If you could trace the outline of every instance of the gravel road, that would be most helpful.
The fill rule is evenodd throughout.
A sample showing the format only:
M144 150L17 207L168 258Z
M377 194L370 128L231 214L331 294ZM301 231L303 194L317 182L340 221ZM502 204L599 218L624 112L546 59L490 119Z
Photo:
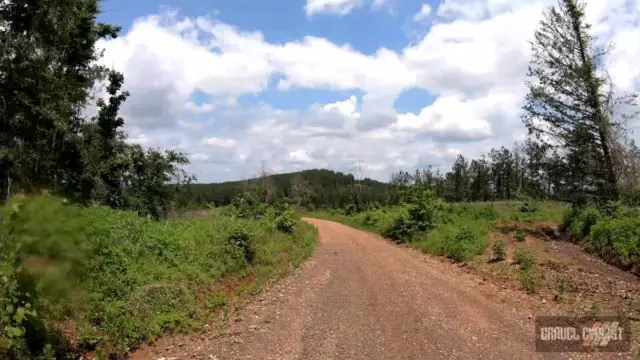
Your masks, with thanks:
M293 274L262 294L232 318L228 334L224 336L207 337L185 344L144 351L136 358L169 359L197 358L213 360L238 359L385 359L532 359L579 358L574 354L543 354L534 352L533 319L526 301L507 296L499 296L502 290L471 276L464 276L457 266L396 246L373 235L328 221L307 219L320 229L320 243L314 256Z

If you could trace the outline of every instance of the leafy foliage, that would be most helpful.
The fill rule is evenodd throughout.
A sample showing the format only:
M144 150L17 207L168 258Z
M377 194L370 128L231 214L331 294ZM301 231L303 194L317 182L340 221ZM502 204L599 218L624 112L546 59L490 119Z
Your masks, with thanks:
M448 257L460 262L466 262L472 260L474 256L483 253L487 246L481 238L481 235L475 232L469 226L461 226L461 227L446 233L445 245L444 249Z
M590 235L587 241L589 247L607 261L624 269L633 269L636 274L640 274L640 216L631 217L609 218L604 221L599 222L592 227Z
M286 203L280 203L279 206L276 206L275 213L275 224L277 229L282 232L287 234L291 234L294 232L297 221L294 212L289 209Z
M568 235L575 239L579 240L586 237L590 234L592 228L602 217L600 210L594 206L589 206L585 208L574 207L568 212L563 221L563 227Z
M237 228L232 231L227 238L227 242L236 250L240 253L242 258L247 261L247 263L251 264L255 258L255 235L251 234L245 229L241 228Z
M32 358L52 352L59 360L71 356L74 349L70 344L75 343L78 350L96 350L104 355L125 353L139 342L149 340L170 329L195 327L205 319L206 314L201 307L208 305L197 300L198 293L214 287L225 277L255 275L255 285L310 256L315 240L315 228L306 224L297 224L290 235L275 229L272 220L265 218L258 221L219 216L209 218L156 221L140 217L132 212L116 211L106 207L85 208L68 204L64 200L43 196L30 199L17 197L4 207L0 221L0 309L0 358ZM73 327L68 334L57 331L62 322ZM75 332L76 338L65 337Z
M396 243L402 243L409 242L416 231L412 223L405 214L401 214L395 219L390 227L384 231L382 235L389 239L393 240Z
M252 219L259 219L265 216L267 212L267 207L265 203L261 202L251 193L245 192L246 193L239 194L235 196L231 204L231 207L234 215L239 218Z
M434 198L430 192L421 190L417 190L417 194L413 194L410 198L415 203L408 208L407 215L401 214L396 218L391 226L384 231L383 235L393 240L397 243L402 243L410 241L415 234L426 232L433 230L439 220L441 210L443 206L440 201Z
M101 204L121 209L130 209L157 219L166 216L174 196L182 184L189 183L193 178L185 174L179 167L189 162L184 154L154 150L144 150L139 146L127 144L122 128L125 122L117 113L129 94L121 89L124 82L123 75L98 65L101 54L96 47L97 40L117 37L118 27L95 22L99 12L99 0L38 1L24 0L0 1L0 119L3 125L0 134L0 196L4 200L17 193L33 193L45 189L85 205ZM106 97L94 99L93 90L104 88ZM94 116L86 115L91 107L96 109Z

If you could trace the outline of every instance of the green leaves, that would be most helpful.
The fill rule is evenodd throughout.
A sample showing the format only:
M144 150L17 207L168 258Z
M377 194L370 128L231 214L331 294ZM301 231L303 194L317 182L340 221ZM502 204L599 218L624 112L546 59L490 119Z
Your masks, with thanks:
M124 78L122 74L98 65L101 54L95 46L99 38L116 37L120 27L96 22L99 9L99 0L34 1L30 0L13 0L0 3L0 107L0 119L3 125L0 135L0 198L5 199L16 193L47 189L83 204L102 204L121 209L134 209L142 215L160 218L167 214L169 205L182 185L194 179L179 168L189 162L185 154L144 149L126 143L122 128L125 120L117 114L129 94L122 89ZM93 118L81 117L82 110L90 106L92 89L103 84L109 99L97 99L98 114Z

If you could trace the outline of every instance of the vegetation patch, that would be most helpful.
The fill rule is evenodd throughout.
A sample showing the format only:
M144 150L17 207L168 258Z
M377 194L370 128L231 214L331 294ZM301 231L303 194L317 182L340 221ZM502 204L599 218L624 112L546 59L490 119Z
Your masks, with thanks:
M584 243L588 249L596 254L609 263L625 270L630 270L640 276L640 209L618 204L614 204L600 209L593 205L581 208L575 207L568 211L563 222L563 227L567 235L575 241Z
M222 306L228 301L224 293L206 293L228 276L255 278L255 282L262 282L284 271L312 254L316 237L315 228L294 218L294 225L282 227L277 219L285 215L268 214L259 220L220 216L210 218L155 221L140 217L132 212L118 211L103 207L84 208L67 204L61 199L42 196L30 199L17 197L3 208L0 224L0 308L4 310L0 320L0 357L19 359L50 355L62 360L74 351L96 351L104 356L125 354L140 342L150 340L170 329L187 329L199 326L207 317L206 309ZM199 301L198 294L204 292L204 301Z
M505 245L504 241L500 240L497 240L492 247L493 259L496 261L502 261L506 259L506 253L505 249L506 245Z

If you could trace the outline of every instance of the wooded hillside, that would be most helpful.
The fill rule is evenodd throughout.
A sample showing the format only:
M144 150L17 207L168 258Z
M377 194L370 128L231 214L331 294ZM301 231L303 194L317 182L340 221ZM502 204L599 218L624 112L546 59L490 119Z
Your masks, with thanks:
M197 205L212 204L217 206L230 204L234 197L245 192L254 192L261 201L272 202L278 199L287 199L292 203L300 206L316 208L323 207L342 208L349 204L366 204L385 201L391 185L367 178L358 181L353 175L324 169L312 169L298 172L263 176L248 180L206 184L190 184L181 201Z

